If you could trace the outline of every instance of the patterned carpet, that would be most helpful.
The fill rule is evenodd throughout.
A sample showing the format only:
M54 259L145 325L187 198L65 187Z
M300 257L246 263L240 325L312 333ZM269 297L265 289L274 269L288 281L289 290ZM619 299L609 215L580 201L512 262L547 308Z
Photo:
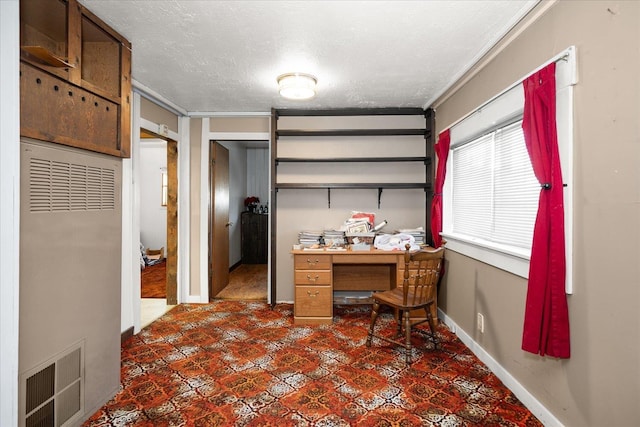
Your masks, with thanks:
M440 349L434 350L428 340L417 335L415 344L430 346L414 352L415 362L407 368L402 353L378 341L370 349L365 346L370 306L336 306L333 326L293 326L292 321L292 305L277 305L273 311L263 302L220 301L204 305L180 305L132 338L122 350L122 390L86 422L85 426L434 426L541 426L539 422L485 366L444 326L439 326ZM383 313L378 323L391 334L395 329L392 315Z

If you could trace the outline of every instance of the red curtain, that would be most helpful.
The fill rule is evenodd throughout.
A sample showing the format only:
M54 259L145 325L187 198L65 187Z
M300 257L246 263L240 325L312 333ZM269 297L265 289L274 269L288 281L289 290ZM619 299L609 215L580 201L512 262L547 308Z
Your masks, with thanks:
M442 194L446 171L446 166L450 144L450 130L448 129L440 133L438 141L434 147L438 159L434 192L431 209L431 230L434 247L439 248L442 244L442 240L440 233L442 230Z
M533 238L529 272L529 277L523 329L522 349L532 353L562 358L570 358L570 342L568 310L565 289L566 261L565 257L563 187L556 129L556 105L555 62L532 75L524 81L525 99L523 129L527 148L535 174L541 185L540 197Z

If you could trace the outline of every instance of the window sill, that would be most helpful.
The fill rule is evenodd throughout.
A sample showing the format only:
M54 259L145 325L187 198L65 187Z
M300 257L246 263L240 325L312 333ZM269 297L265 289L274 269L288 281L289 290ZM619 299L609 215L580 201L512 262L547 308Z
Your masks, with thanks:
M519 276L524 278L528 278L529 266L529 254L522 250L515 248L497 244L491 242L473 239L459 235L447 233L441 233L447 242L446 247L448 249Z

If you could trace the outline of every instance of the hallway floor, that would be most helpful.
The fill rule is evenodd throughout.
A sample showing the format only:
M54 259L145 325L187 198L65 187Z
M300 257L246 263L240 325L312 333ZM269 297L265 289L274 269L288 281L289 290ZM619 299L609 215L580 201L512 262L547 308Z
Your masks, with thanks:
M141 328L145 327L175 307L175 305L168 305L165 298L141 298Z
M267 301L267 283L268 264L243 264L231 271L229 277L229 284L219 293L215 297L215 299L240 300L256 300Z

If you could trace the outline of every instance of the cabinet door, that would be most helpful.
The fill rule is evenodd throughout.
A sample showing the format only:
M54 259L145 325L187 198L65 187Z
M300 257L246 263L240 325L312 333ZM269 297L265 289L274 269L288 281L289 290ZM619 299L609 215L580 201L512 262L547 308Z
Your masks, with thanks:
M244 212L241 215L241 236L242 262L246 264L265 264L267 261L267 215Z
M21 77L20 81L21 103L21 135L42 140L121 157L128 157L130 153L130 129L131 56L130 43L75 0L31 0L20 2L20 13Z
M267 215L261 214L255 214L256 220L256 252L257 262L261 264L267 263Z
M60 0L31 0L20 2L20 34L21 60L40 68L65 80L70 80L70 73L79 66L76 53L77 49L73 41L69 44L69 27L75 33L74 20L68 20L69 9L74 7L68 3Z

